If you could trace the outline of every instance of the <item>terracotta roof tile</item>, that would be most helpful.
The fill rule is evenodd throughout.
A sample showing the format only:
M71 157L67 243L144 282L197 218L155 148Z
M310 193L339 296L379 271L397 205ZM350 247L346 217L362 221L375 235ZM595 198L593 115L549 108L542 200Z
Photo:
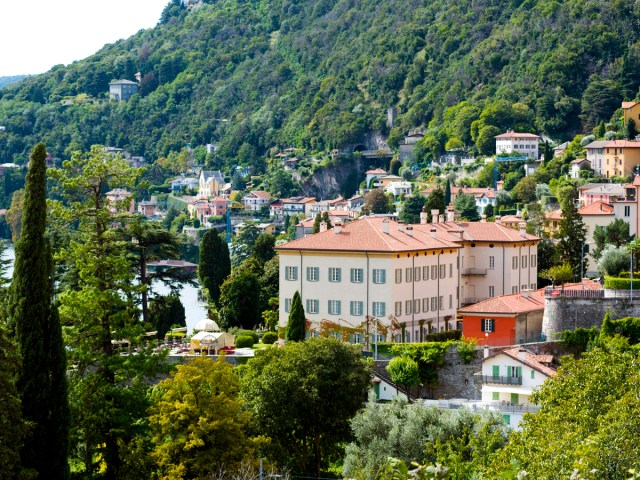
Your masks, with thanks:
M549 377L556 376L556 370L540 362L538 356L520 347L515 347L506 349L489 356L488 358L503 354L548 376ZM520 353L524 353L524 358L521 358Z
M621 148L640 148L640 142L636 141L622 140L613 140L615 141L606 142L605 147L610 148L614 147Z
M621 107L623 109L628 109L634 107L637 103L638 102L630 101L628 102L622 102Z
M602 201L599 200L595 202L585 206L577 210L580 215L614 215L614 208L613 206Z
M534 134L528 133L511 132L507 132L502 134L495 136L495 138L512 138L516 137L529 138L533 139L534 138L540 138L539 136Z
M521 293L505 295L490 298L476 304L465 307L458 310L461 313L513 314L515 315L528 312L544 310L544 289L533 291L527 296Z

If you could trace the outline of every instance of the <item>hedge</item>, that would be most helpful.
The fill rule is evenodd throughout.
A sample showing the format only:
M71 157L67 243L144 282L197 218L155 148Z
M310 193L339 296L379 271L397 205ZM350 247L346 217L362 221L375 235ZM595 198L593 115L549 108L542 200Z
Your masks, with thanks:
M278 334L275 332L267 332L263 334L262 339L262 343L270 345L274 343L278 340Z
M630 290L631 286L629 278L611 277L605 276L604 289L625 290ZM640 290L640 281L634 283L634 289Z
M235 344L236 348L249 348L253 347L254 343L255 343L252 337L248 335L239 335L241 336L237 336L235 340Z

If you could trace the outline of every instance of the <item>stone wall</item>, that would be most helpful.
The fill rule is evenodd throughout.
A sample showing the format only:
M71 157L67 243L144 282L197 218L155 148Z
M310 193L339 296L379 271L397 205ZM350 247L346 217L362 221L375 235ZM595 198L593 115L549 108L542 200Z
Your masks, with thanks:
M612 319L629 316L640 317L640 299L636 298L631 302L629 298L580 298L559 296L545 298L545 307L542 328L542 332L545 338L552 339L559 333L565 330L574 330L578 328L590 328L594 326L600 326L606 312L607 308L611 308Z
M428 398L441 398L445 399L462 398L473 400L479 400L481 397L481 385L474 382L474 373L479 373L482 369L483 350L480 348L476 349L474 356L470 363L465 364L458 354L456 346L453 346L446 352L444 365L438 369L438 385L430 390Z

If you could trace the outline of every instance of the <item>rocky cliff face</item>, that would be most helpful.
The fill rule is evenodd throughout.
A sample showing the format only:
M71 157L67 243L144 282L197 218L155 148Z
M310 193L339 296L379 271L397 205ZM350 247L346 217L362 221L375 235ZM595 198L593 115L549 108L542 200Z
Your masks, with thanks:
M314 196L319 199L330 199L340 195L347 197L352 196L357 190L359 185L365 178L366 161L356 155L339 157L334 164L316 170L313 175L302 183L302 188L307 196Z

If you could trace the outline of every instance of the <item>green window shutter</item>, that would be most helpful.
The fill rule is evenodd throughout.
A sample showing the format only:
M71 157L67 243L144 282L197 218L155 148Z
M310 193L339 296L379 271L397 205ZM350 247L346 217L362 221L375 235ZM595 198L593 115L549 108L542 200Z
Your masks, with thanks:
M510 415L503 415L503 419L506 425L509 426L510 424Z
M386 271L387 270L384 269L380 270L380 282L381 284L385 284L386 282Z
M501 400L499 398L499 392L492 392L492 399L493 401L497 401Z
M511 403L515 405L517 405L519 402L519 394L515 393L512 393L511 396Z
M489 331L492 332L496 331L495 330L495 321L496 320L492 319L490 321L490 327Z
M512 376L512 368L511 366L507 366L507 376L510 377Z
M498 365L494 365L492 368L492 374L495 378L496 377L500 376L500 368Z
M518 367L517 366L516 375L518 378L522 378L522 367Z
M535 370L532 369L531 372L531 379L534 379L535 377Z
M341 282L341 268L338 268L337 271L337 282Z

